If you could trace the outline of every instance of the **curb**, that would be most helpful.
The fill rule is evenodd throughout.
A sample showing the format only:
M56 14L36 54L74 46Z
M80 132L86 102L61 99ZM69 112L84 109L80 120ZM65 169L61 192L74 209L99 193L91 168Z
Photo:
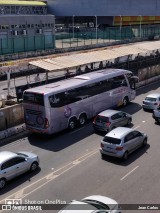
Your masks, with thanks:
M20 125L6 129L7 130L0 131L0 140L5 139L9 137L25 131L26 131L26 127L25 124L22 124Z

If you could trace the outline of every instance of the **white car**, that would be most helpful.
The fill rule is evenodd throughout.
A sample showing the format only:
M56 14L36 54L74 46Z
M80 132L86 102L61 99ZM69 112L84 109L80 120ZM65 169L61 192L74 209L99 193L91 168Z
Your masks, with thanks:
M114 129L111 132L107 133L101 141L101 145L100 150L102 158L106 155L121 158L127 160L129 154L131 153L140 147L143 146L147 145L147 136L146 134L136 130L130 128L124 127L118 127Z
M152 93L154 94L150 94L147 96L146 97L143 101L142 108L145 110L149 109L147 110L152 110L157 109L160 105L160 94L158 93Z
M69 203L65 208L58 212L61 213L106 213L104 212L111 213L118 213L122 212L120 211L118 203L114 200L110 198L104 196L98 195L93 195L82 199L81 201L77 201L75 200Z

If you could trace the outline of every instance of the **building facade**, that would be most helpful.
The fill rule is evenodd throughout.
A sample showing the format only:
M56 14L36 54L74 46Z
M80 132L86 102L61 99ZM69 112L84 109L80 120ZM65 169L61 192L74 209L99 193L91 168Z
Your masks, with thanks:
M98 23L102 23L112 25L117 25L117 21L119 24L122 20L123 17L123 24L127 26L128 22L132 22L132 24L139 24L140 19L142 19L142 24L145 23L149 24L160 23L160 12L159 14L160 8L160 0L48 0L48 11L58 17L63 17L67 18L72 17L76 18L81 17L86 17L91 18L89 19L93 21L95 20L94 16L98 17Z
M40 50L50 49L55 47L55 20L54 15L47 14L47 7L46 3L41 2L19 1L15 0L9 1L0 0L0 55L20 52L24 52Z

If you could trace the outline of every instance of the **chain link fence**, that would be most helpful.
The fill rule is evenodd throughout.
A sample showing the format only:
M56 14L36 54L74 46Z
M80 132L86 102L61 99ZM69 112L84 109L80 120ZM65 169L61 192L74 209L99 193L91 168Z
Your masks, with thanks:
M28 36L18 36L1 38L0 41L0 55L25 52L41 50L54 49L55 47L55 36L53 35L36 35L32 36L26 35Z
M94 28L77 28L77 27L61 29L61 32L57 31L59 30L57 28L56 37L56 47L59 48L67 48L83 46L96 44L100 44L120 41L129 40L141 39L144 40L144 39L153 40L159 38L160 30L160 26L158 25L156 26L136 26L116 27L110 27L103 30Z
M34 52L39 51L53 51L54 49L59 50L67 48L74 48L81 47L79 48L86 47L92 45L98 45L102 44L109 45L110 43L119 42L121 43L139 40L150 40L159 39L160 31L160 25L146 26L133 26L129 26L117 27L109 27L105 29L94 28L76 27L71 27L59 29L55 28L55 35L35 35L29 36L31 35L21 36L10 36L12 37L7 36L3 38L0 38L0 56L11 54L20 53Z

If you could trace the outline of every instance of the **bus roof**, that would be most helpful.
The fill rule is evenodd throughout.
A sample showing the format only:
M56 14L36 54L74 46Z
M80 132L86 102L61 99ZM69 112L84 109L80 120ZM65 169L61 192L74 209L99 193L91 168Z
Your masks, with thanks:
M102 69L104 70L100 70L93 72L76 76L72 78L67 79L52 83L40 86L33 88L28 89L25 91L30 92L42 94L48 94L53 93L53 89L55 93L58 92L67 90L69 88L75 88L79 86L77 85L85 86L89 81L92 83L96 82L98 80L96 79L103 80L106 75L108 77L104 79L115 77L124 74L131 74L132 72L127 70L117 69Z

